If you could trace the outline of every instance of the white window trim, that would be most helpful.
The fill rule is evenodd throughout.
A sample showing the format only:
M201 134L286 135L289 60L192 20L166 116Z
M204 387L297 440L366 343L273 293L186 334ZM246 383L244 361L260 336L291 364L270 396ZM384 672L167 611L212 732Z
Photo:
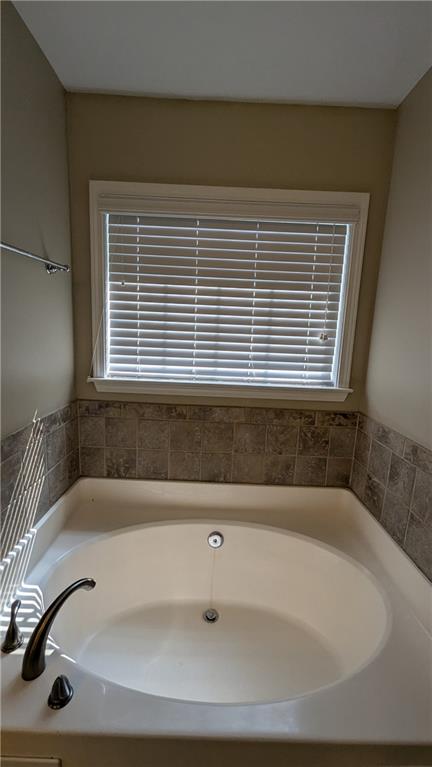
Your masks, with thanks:
M89 181L90 209L92 302L92 336L93 342L92 373L88 379L99 392L121 392L202 397L230 397L317 401L343 401L353 391L349 386L369 201L369 193L284 190L136 183L104 181ZM345 276L347 287L341 313L338 387L331 388L317 387L249 386L217 384L178 384L104 378L105 362L105 261L103 228L104 214L109 212L156 213L166 212L168 206L171 213L195 215L267 216L274 219L305 218L315 217L322 221L352 224L351 255Z

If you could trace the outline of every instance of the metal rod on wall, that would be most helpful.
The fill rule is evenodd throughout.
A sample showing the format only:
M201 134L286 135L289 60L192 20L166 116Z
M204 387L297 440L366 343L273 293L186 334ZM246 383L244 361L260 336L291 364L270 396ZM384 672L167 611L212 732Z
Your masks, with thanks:
M68 265L58 263L42 257L32 253L15 247L3 242L0 242L0 247L11 252L33 259L45 264L46 270L48 274L53 274L59 271L70 272L70 266Z

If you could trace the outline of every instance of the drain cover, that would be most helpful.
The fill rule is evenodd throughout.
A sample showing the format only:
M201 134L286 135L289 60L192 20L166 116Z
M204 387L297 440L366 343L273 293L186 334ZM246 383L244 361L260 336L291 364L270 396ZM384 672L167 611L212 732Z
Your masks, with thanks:
M210 533L207 539L209 546L213 548L218 548L222 546L224 541L224 539L223 534L218 531L212 531L214 532Z
M210 609L205 610L203 614L203 618L206 622L210 623L214 623L218 620L219 616L219 613L214 609L210 608Z

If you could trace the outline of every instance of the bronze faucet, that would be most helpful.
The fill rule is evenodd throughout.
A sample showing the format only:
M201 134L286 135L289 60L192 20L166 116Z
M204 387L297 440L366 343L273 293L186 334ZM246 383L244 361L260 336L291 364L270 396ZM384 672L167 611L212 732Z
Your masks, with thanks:
M96 584L95 580L91 578L82 578L73 583L65 589L60 594L47 609L40 619L32 633L26 648L24 655L22 667L22 678L27 681L33 680L42 674L46 666L45 655L46 645L49 633L53 622L57 614L64 603L75 591L82 588L89 590L93 589Z

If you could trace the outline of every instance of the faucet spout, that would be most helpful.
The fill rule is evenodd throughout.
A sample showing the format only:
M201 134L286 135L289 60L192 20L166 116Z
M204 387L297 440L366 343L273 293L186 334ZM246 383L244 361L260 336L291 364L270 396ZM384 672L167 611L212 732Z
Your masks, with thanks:
M24 680L30 681L36 678L42 674L46 666L45 653L48 636L53 622L57 614L67 599L76 591L82 588L88 590L94 589L96 582L93 578L83 578L74 582L61 592L57 598L50 605L40 619L32 633L28 643L24 654L21 675Z

